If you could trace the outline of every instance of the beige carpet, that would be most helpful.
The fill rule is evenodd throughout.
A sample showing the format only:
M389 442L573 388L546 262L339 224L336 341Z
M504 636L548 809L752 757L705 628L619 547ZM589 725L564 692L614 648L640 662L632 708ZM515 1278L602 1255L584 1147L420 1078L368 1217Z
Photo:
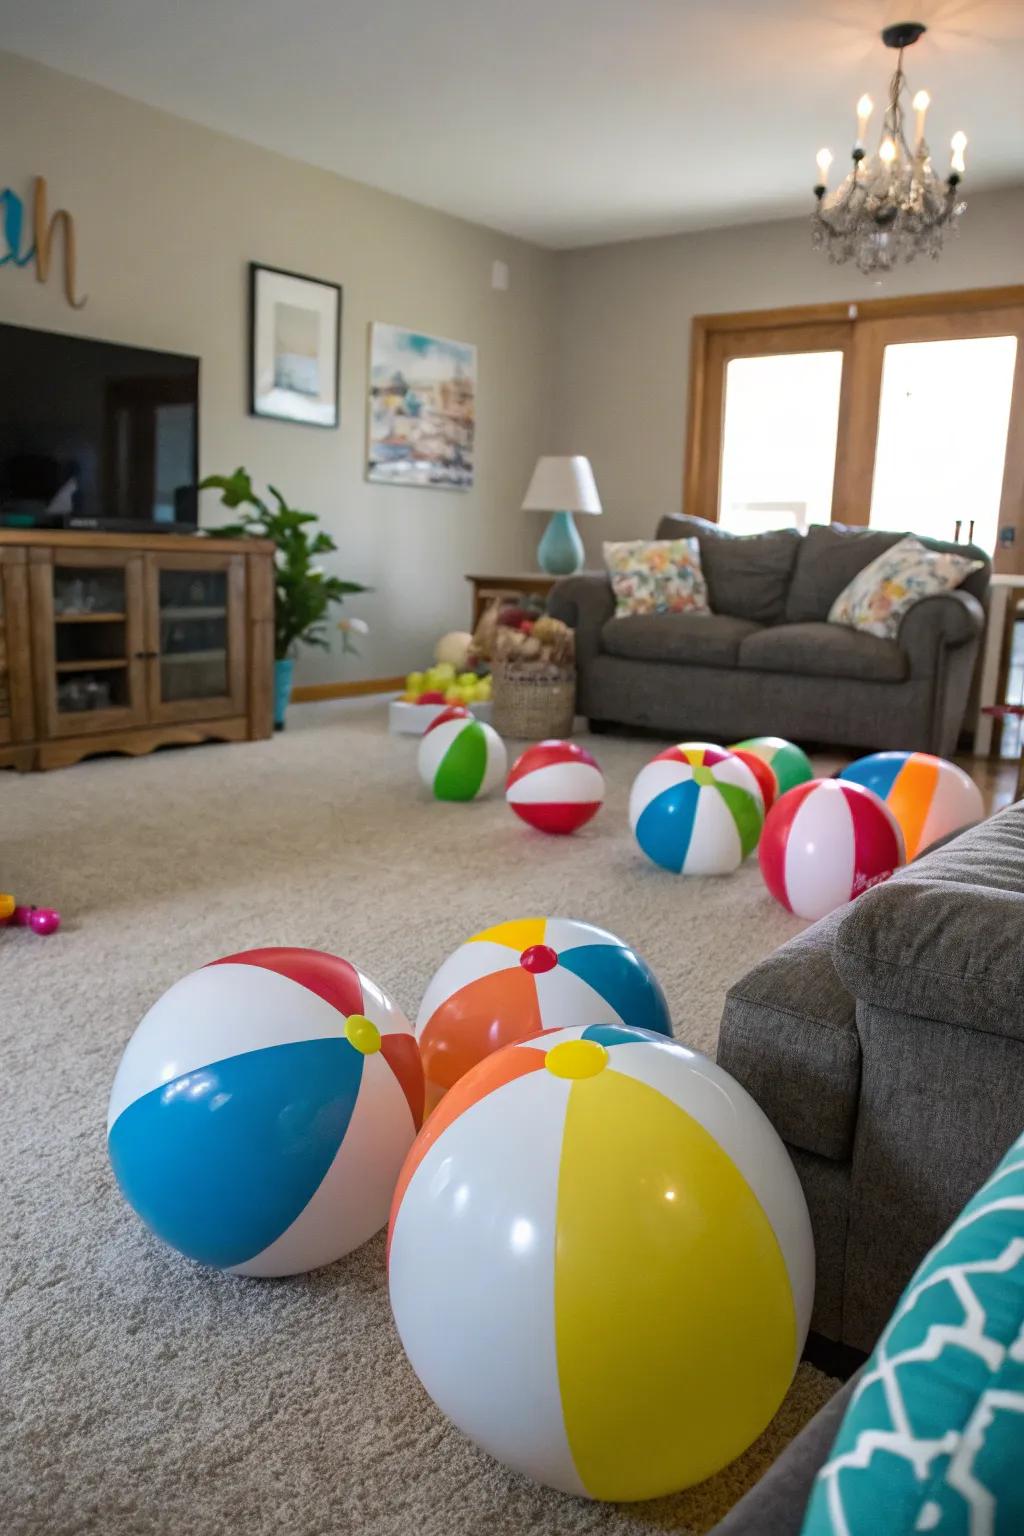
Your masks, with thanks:
M105 1104L121 1050L143 1012L178 976L218 955L260 944L300 944L336 951L361 965L414 1016L426 979L450 950L482 925L537 912L583 917L634 941L661 975L681 1039L712 1052L727 984L800 927L766 897L755 862L729 879L684 881L655 870L635 851L625 822L629 782L655 746L601 737L593 746L609 778L609 803L589 829L566 841L527 831L499 799L461 807L428 803L417 786L414 742L386 735L380 705L298 707L288 732L269 743L165 752L140 761L107 759L45 776L0 775L0 888L64 911L65 929L53 939L0 929L0 1079L4 1086L0 1182L0 1528L10 1536L37 1533L362 1533L386 1536L700 1532L714 1524L836 1387L805 1365L773 1426L746 1456L700 1488L648 1506L597 1506L541 1489L506 1471L447 1426L408 1369L390 1321L380 1238L343 1262L304 1280L247 1281L201 1270L151 1240L115 1190L104 1148Z

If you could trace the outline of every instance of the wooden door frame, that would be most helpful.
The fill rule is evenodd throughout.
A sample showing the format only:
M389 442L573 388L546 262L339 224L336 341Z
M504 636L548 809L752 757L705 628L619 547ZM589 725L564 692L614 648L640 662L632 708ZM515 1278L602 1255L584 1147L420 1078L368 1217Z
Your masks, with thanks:
M1019 339L999 523L1016 529L1016 542L1009 549L997 544L997 569L1008 571L1024 570L1024 331L1017 329L1024 312L1024 285L694 316L692 323L682 509L717 521L725 363L729 356L756 355L745 337L735 333L760 334L763 345L772 331L792 330L795 345L771 350L821 350L810 343L816 327L847 325L851 339L848 367L844 361L840 416L853 425L838 442L832 511L833 521L866 522L868 514L863 487L866 464L873 470L878 398L870 355L882 327L865 331L866 322L906 321L908 334L929 316L944 318L946 336L951 319L964 335L979 335L978 319L990 311L992 324L1003 327L987 334L1018 333ZM902 327L892 327L887 340L895 340ZM865 460L863 445L870 436L870 454Z
M2 615L0 625L4 631L9 712L7 717L0 719L0 744L7 745L32 741L35 736L32 703L31 655L28 588L26 551L17 549L0 549L0 583L3 587Z
M29 552L31 644L36 706L36 730L41 740L110 733L144 724L146 712L145 663L142 653L144 634L143 612L142 555L133 551L85 549L69 546L66 551L58 544L51 547L32 547ZM58 567L73 569L123 569L125 588L125 639L129 704L123 706L77 712L60 712L56 702L56 617L53 600L54 570Z
M197 549L195 555L180 553L148 553L144 556L146 568L146 613L147 649L150 653L148 687L148 718L151 723L171 723L246 714L248 705L246 694L246 616L247 558L245 552L213 554ZM226 574L227 693L210 698L162 701L160 686L160 625L159 574L161 569L203 572L221 571Z
M843 352L843 364L840 407L842 411L851 373L853 330L850 320L801 321L778 326L739 327L735 326L708 328L703 338L700 392L703 398L697 409L693 430L700 435L695 440L695 454L688 455L687 472L688 484L683 506L696 509L696 514L717 522L725 398L725 381L728 364L738 358L762 355L766 346L771 355L818 351Z

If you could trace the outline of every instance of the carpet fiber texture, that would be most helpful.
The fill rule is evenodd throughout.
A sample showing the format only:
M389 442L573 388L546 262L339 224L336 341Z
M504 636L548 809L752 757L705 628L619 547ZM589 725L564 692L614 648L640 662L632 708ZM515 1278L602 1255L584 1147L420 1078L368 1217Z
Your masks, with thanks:
M80 1533L368 1533L373 1536L702 1532L714 1525L837 1385L805 1365L773 1425L745 1456L701 1487L646 1505L602 1507L528 1484L470 1444L433 1408L406 1363L390 1319L381 1237L340 1263L304 1279L255 1282L203 1270L153 1241L117 1193L105 1153L105 1104L122 1049L144 1011L178 977L220 955L259 945L305 945L336 952L356 962L414 1017L426 981L447 953L481 927L520 915L580 916L633 941L661 976L680 1039L712 1054L726 986L801 926L769 900L754 860L729 879L682 880L655 869L634 848L625 815L630 782L657 745L602 737L592 745L608 776L608 803L595 821L572 839L549 839L524 827L498 798L468 805L432 804L418 787L414 741L387 736L379 703L294 708L288 732L266 743L172 751L139 760L104 759L45 776L0 775L0 889L63 910L65 925L56 938L0 929L0 1074L5 1088L0 1165L0 1527L10 1536Z

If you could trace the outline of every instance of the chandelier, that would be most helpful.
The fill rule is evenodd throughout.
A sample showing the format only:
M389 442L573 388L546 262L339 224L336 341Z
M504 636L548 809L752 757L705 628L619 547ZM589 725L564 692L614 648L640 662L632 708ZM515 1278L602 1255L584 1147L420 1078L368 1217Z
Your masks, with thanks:
M866 152L865 138L874 103L864 94L857 105L858 128L850 172L832 193L827 189L828 173L834 157L826 147L817 153L818 178L814 190L817 203L812 219L814 248L824 250L832 262L843 263L852 260L863 274L885 271L920 254L939 258L946 229L953 229L966 206L958 191L965 169L966 134L957 131L951 139L952 159L948 175L943 179L934 172L925 133L925 119L931 98L921 89L911 100L915 118L913 149L905 136L903 97L907 84L903 69L903 52L927 30L920 22L905 22L886 27L880 35L885 46L898 50L896 70L891 79L878 149L873 157Z

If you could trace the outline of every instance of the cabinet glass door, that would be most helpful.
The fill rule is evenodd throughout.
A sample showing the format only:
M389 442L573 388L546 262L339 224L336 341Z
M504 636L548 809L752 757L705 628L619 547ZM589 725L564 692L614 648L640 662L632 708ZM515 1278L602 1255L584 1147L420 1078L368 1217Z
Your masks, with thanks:
M43 592L36 588L34 647L53 734L62 736L113 730L141 723L145 709L145 661L143 647L140 558L80 551L38 568Z
M151 718L168 720L224 715L244 710L244 630L245 564L243 556L204 557L151 555L149 580L152 663L150 705Z

